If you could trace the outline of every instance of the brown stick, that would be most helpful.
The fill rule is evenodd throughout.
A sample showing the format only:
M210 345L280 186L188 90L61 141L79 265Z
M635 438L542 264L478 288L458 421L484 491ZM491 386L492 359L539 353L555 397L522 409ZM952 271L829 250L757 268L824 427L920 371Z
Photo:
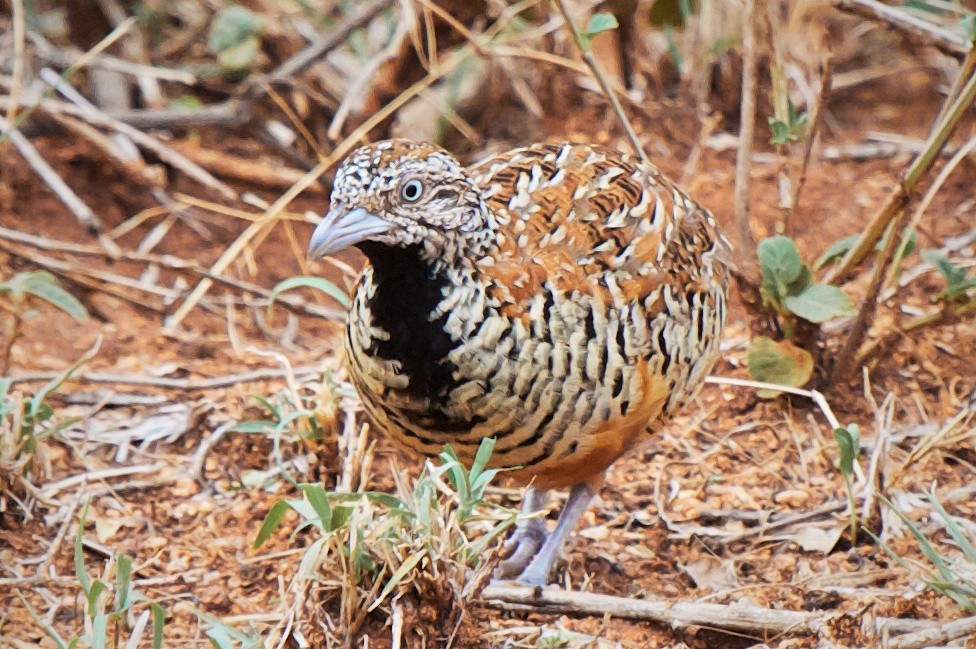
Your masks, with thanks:
M171 142L171 147L194 162L218 175L268 187L285 189L298 182L306 172L277 165L273 166L252 159L228 154L224 152L203 148L187 142ZM320 182L314 181L308 189L321 192L325 190Z
M306 48L284 62L275 70L263 78L255 77L252 86L260 92L263 83L272 83L285 81L313 63L337 47L343 44L352 32L370 22L382 12L393 5L393 0L374 0L368 4L342 23L338 25L320 40L314 42Z
M482 591L481 598L487 605L497 609L599 616L609 615L613 617L653 621L673 627L696 626L762 634L816 634L828 619L829 615L740 605L726 605L702 602L676 602L635 599L599 594L568 591L552 588L489 586ZM931 628L932 622L895 618L876 618L875 632L902 633Z
M590 69L592 74L609 100L613 109L627 136L639 157L647 164L652 164L649 159L629 119L624 111L619 99L611 87L610 81L590 49L584 46L580 32L570 16L565 4L565 0L556 0L558 8L567 27L570 31L574 42L582 57Z
M912 15L896 7L884 4L875 0L834 0L834 4L838 9L872 19L881 21L901 30L909 33L934 46L945 53L957 57L965 55L969 49L969 45L965 40L962 35L940 27L931 22Z
M947 102L951 103L951 107L934 127L925 147L906 171L898 188L890 194L886 202L877 213L852 247L837 265L827 273L824 279L825 283L835 283L850 272L868 253L890 224L901 212L910 199L922 177L928 172L944 146L949 136L976 96L976 71L974 71L955 99L948 97Z
M758 286L760 278L755 238L748 217L748 198L751 150L754 137L756 110L756 37L755 0L744 0L743 15L743 36L742 53L743 61L739 140L736 162L734 194L734 213L739 235L739 243L737 256L738 270L742 277L750 284Z

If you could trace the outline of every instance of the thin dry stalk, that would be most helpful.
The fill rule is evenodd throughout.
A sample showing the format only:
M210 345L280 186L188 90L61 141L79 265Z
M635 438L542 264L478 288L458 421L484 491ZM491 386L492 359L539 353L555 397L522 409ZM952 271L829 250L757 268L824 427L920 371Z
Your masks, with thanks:
M820 127L823 121L824 107L832 88L833 79L832 56L829 51L821 65L820 84L816 104L813 108L808 135L805 143L800 174L791 203L791 212L795 212L803 189L806 183L809 166L811 160L815 142L819 134ZM791 226L792 222L791 215L786 219L785 228L786 235L790 235L792 230Z
M835 361L830 374L830 382L836 385L849 375L855 366L854 361L873 318L881 291L890 268L895 268L897 233L901 232L908 221L908 215L905 209L921 179L930 169L953 129L976 97L976 72L974 72L946 113L944 119L935 126L924 151L918 156L907 171L899 188L890 194L888 200L876 217L841 261L825 278L826 282L833 283L863 257L874 243L883 233L888 233L883 249L877 256L867 292L851 327L849 335Z
M835 6L841 10L886 23L891 26L908 33L952 56L961 56L967 53L969 46L961 34L942 28L929 21L910 14L898 7L884 4L876 0L834 0Z
M105 50L126 34L137 22L135 18L130 18L115 28L98 43L89 50L85 52L71 65L64 71L63 78L68 79L79 69L88 64ZM29 106L12 121L14 128L20 128L38 107L39 102ZM6 133L0 133L0 144L6 139ZM5 107L9 109L10 104L9 99L5 99Z
M941 170L919 203L906 227L905 233L917 230L924 214L939 191L949 177L966 157L976 151L976 136L972 136L963 146L959 148L953 156ZM896 282L901 263L907 254L911 239L907 236L903 236L886 278L884 286L891 286Z
M55 67L63 69L72 68L78 69L89 68L113 71L137 77L152 77L156 79L187 85L195 85L198 79L192 72L136 63L102 53L92 57L83 59L84 51L70 46L56 47L36 32L28 32L27 36L33 44L38 58Z
M573 41L592 74L609 100L614 111L637 155L647 164L651 163L639 139L616 94L613 90L610 82L590 49L584 46L581 35L566 7L565 0L556 0L557 6L567 27L573 37Z
M238 195L230 186L214 177L207 171L158 139L147 134L100 111L59 101L45 100L35 104L49 114L65 114L77 117L95 126L112 130L127 136L140 146L153 152L162 160L198 182L218 192L228 200L236 200ZM0 105L5 105L6 101L0 98Z
M734 194L734 213L739 235L738 258L739 273L751 284L758 285L759 281L757 246L753 232L749 222L748 205L749 178L751 163L750 159L754 135L756 112L756 89L757 85L756 64L756 35L755 0L743 0L743 35L742 54L743 60L739 142L736 160Z
M123 40L121 44L123 52L127 58L145 64L149 62L145 41L140 30L136 29L129 32ZM136 80L146 104L154 108L161 107L164 103L164 97L159 81L155 77L147 75L136 75ZM116 27L122 24L128 19L125 10L117 0L96 0L106 18Z
M101 237L102 231L102 223L93 211L70 187L40 154L27 137L22 134L13 124L4 117L0 117L0 128L11 142L27 163L92 236L98 237L104 245L108 244L114 246L110 241Z
M837 265L827 273L824 279L825 283L837 283L839 279L846 276L856 264L860 263L894 220L901 214L914 193L919 182L929 170L939 155L949 136L976 96L976 71L973 71L956 98L947 98L947 103L951 103L951 107L936 124L922 151L907 170L898 188L889 195L885 203L877 213L852 247ZM891 259L880 254L876 262L880 265L885 265Z
M13 25L12 32L14 49L10 90L10 97L12 104L6 115L7 119L16 122L18 103L25 76L26 42L26 26L25 9L23 0L12 0L12 19Z
M330 30L329 34L311 44L306 48L284 62L275 70L265 77L255 77L253 84L256 89L260 90L262 83L271 83L284 82L314 63L329 52L342 45L353 31L360 28L369 23L381 13L393 5L393 0L373 0L347 19Z
M695 626L762 634L817 635L827 621L827 614L764 608L742 604L727 605L702 602L659 601L627 598L586 592L577 592L548 588L489 586L481 594L482 599L488 606L503 610L544 613L562 613L597 616L610 615L615 618L650 620L678 628ZM903 633L931 627L931 622L896 618L875 618L874 625L876 632Z

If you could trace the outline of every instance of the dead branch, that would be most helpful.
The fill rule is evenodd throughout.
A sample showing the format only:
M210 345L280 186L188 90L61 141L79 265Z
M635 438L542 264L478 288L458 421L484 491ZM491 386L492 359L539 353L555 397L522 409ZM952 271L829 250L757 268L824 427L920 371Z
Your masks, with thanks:
M876 0L834 0L835 6L840 10L883 22L891 26L908 33L937 48L944 53L960 58L968 52L969 45L961 34L948 30L922 18L917 17L898 7L884 4Z
M737 260L739 266L738 270L745 282L754 286L759 286L757 246L753 232L749 222L748 203L749 178L751 163L750 156L754 136L756 109L756 35L755 0L744 0L743 15L743 32L742 55L743 61L739 140L736 160L734 194L734 211L739 237Z
M159 129L182 130L205 127L239 127L251 121L250 104L239 99L230 99L219 103L207 104L191 110L181 109L136 109L125 111L108 112L108 115L118 121L143 130Z
M384 11L393 5L393 0L373 0L334 28L327 34L284 62L275 70L263 77L255 77L251 85L257 92L262 92L261 88L264 83L276 83L285 81L314 63L329 52L342 45L353 31L367 24Z
M929 625L927 628L906 634L900 637L891 639L887 645L890 649L919 649L926 646L936 646L948 643L959 638L976 633L976 617L969 617L941 624Z
M581 35L566 7L565 0L556 0L558 9L564 20L566 26L573 37L573 41L592 74L599 84L601 89L610 102L613 109L636 153L645 163L651 164L642 144L639 139L616 94L612 88L609 80L590 48L584 47Z
M117 256L111 258L119 260L153 264L176 271L190 272L213 281L263 298L266 303L270 298L270 291L253 283L231 277L215 275L198 263L170 255L161 255L124 250L120 250ZM106 252L96 247L54 240L6 228L0 226L0 239L11 241L44 250L62 252L86 256L107 257ZM343 320L346 316L345 310L330 308L307 303L296 294L284 294L276 297L276 302L303 314L333 320ZM11 250L15 254L20 254L15 250ZM33 260L33 255L26 256Z
M112 130L127 135L138 145L155 153L159 158L198 182L217 191L229 200L236 200L237 194L232 188L214 177L210 173L158 139L147 134L102 112L55 100L42 100L37 105L48 114L65 114L77 117L95 126ZM0 107L5 107L10 104L6 98L0 98Z
M956 98L947 98L952 104L952 108L946 111L944 119L935 125L925 148L906 171L900 186L890 194L886 203L841 261L825 278L826 283L834 283L866 255L871 246L887 231L888 235L884 248L877 256L869 287L851 327L849 335L835 361L830 376L831 383L836 384L845 378L853 368L853 362L875 313L878 297L889 269L894 262L896 245L898 237L908 220L906 208L923 176L928 172L957 123L976 97L976 72L974 72Z
M28 37L35 47L36 55L45 62L55 67L62 69L87 67L118 72L138 77L150 77L161 80L188 85L195 85L197 80L195 75L186 71L136 63L103 53L83 61L84 51L73 47L56 47L36 32L28 31Z
M489 586L481 592L481 599L488 605L496 609L598 616L608 615L618 618L648 620L676 628L696 626L759 634L818 634L834 615L762 608L757 606L716 604L703 602L677 602L634 599L601 594L566 591L554 588ZM931 628L932 622L897 618L875 618L875 633L909 633Z
M27 163L59 199L72 213L91 235L99 238L102 243L114 249L114 243L102 237L102 223L96 215L67 184L41 155L29 140L13 126L6 118L0 117L0 127Z
M249 158L231 155L223 151L218 151L202 148L193 144L184 142L175 142L170 145L189 159L221 176L233 178L248 183L268 187L285 189L292 186L304 176L304 171L284 167L279 164L271 165ZM314 181L308 189L321 192L325 190L320 182Z
M303 366L289 370L278 368L264 368L220 376L199 379L158 377L145 375L123 374L107 372L82 372L71 376L69 382L133 386L192 391L198 391L230 387L243 383L281 379L293 375L297 378L305 379L317 376L321 369L317 366ZM27 372L15 374L9 377L13 383L42 382L60 376L61 372Z
M121 42L122 49L127 58L147 64L149 60L143 35L139 28L128 32ZM164 102L164 96L158 79L148 75L136 75L136 80L146 104L152 107L160 107ZM125 10L117 0L96 0L103 14L116 27L124 23L128 18Z

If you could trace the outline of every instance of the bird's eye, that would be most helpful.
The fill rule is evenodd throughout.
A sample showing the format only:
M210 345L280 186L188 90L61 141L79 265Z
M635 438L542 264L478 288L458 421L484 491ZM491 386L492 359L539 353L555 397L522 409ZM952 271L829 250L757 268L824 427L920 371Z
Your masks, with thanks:
M412 179L401 185L400 194L402 199L408 202L414 202L420 199L423 192L423 185L421 181L416 179Z

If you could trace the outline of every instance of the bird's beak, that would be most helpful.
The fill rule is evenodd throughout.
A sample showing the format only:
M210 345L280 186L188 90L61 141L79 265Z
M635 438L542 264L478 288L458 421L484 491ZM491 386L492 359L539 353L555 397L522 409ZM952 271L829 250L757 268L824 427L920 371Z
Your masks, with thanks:
M311 261L338 251L380 234L388 233L393 227L392 223L361 208L356 208L349 211L334 209L330 210L313 232L309 243L307 255Z

